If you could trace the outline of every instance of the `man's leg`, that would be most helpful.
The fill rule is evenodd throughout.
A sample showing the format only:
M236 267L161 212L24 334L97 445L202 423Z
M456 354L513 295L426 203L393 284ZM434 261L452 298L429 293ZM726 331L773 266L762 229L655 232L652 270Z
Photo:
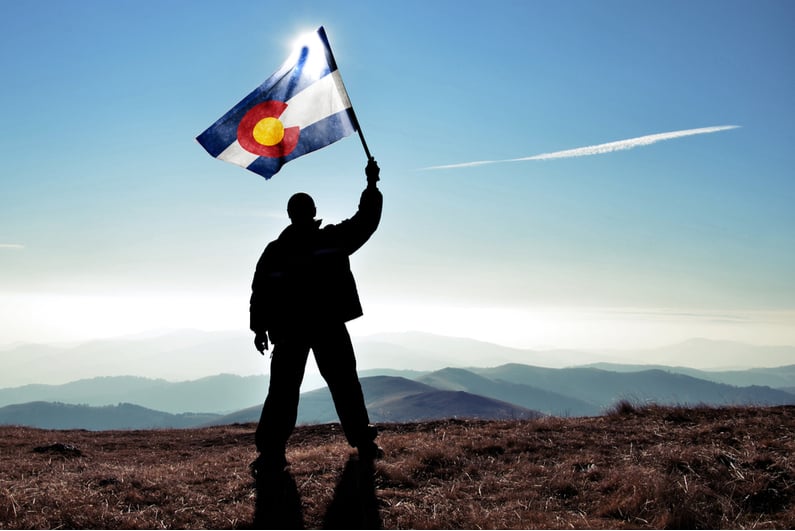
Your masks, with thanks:
M300 386L303 378L309 350L309 345L287 341L273 346L269 388L255 435L256 446L261 455L267 459L283 459L287 441L295 426L300 393Z
M356 370L356 362L353 348L349 334L344 323L323 326L315 330L312 347L320 373L328 384L344 433L349 444L359 449L360 454L381 451L374 442L377 433L375 428L369 424L369 419L361 387Z

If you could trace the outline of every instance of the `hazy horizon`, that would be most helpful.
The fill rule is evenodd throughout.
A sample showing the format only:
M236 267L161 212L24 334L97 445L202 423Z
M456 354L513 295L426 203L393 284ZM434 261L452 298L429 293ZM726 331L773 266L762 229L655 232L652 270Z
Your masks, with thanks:
M418 331L453 337L464 337L522 349L556 348L561 349L573 348L591 350L653 348L696 338L742 342L754 345L795 345L795 311L756 311L598 307L474 307L433 304L368 304L368 297L363 293L365 315L349 323L351 335L361 337L380 333ZM18 343L70 343L155 333L165 330L193 329L205 331L247 331L247 299L250 292L243 290L238 297L194 294L185 297L141 294L127 297L48 295L3 296L7 306L0 306L0 320L18 325L0 331L0 346ZM41 322L53 325L42 329Z
M581 350L587 352L600 352L608 350L630 351L654 349L694 341L707 341L717 343L737 343L751 346L790 347L795 348L795 345L784 342L761 343L739 339L718 338L695 335L688 336L659 343L640 343L633 345L611 346L604 344L587 343L582 346L546 344L523 345L512 342L463 334L442 333L421 328L389 329L370 331L366 326L360 328L354 321L347 324L352 337L356 340L369 340L373 338L406 335L424 335L455 339L469 340L517 350ZM38 338L22 339L9 342L0 342L0 351L27 345L36 345L62 347L74 347L95 342L149 339L182 333L219 334L231 334L250 335L253 342L254 334L247 329L238 328L218 328L164 327L104 335L95 335L82 337L42 339Z
M353 335L359 371L391 371L430 372L447 368L493 367L514 363L531 366L558 369L604 363L622 365L682 367L706 371L726 371L773 368L794 365L795 347L779 345L760 345L695 338L658 347L631 349L522 349L486 341L414 331ZM208 332L181 328L73 343L0 345L6 369L0 376L0 389L31 384L60 385L79 380L101 377L130 376L161 379L174 382L196 380L221 374L245 376L269 374L269 358L253 351L251 334L244 330ZM306 391L326 386L311 356L301 390Z

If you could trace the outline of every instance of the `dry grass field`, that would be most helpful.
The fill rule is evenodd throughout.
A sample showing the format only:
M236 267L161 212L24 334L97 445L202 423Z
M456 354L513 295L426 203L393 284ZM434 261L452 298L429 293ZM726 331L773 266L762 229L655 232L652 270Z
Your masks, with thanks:
M381 426L380 442L387 456L372 466L359 462L335 425L298 427L291 441L287 457L291 465L282 476L257 490L247 467L254 457L252 424L201 429L114 432L52 431L10 427L0 427L0 528L243 528L264 527L424 529L629 528L795 528L795 407L755 408L693 408L635 407L623 402L602 418L547 418L530 421L472 421L454 420Z

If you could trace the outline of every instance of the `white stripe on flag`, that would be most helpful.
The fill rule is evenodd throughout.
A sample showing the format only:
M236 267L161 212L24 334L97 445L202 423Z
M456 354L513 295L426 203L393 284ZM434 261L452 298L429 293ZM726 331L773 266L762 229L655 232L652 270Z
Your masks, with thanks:
M231 144L222 152L217 157L217 158L240 166L246 168L254 162L258 157L260 156L247 151L241 146L237 140L236 140Z
M350 101L343 85L339 71L335 70L334 72L322 78L295 95L286 102L288 106L280 118L285 127L297 126L304 128L330 116L351 107Z

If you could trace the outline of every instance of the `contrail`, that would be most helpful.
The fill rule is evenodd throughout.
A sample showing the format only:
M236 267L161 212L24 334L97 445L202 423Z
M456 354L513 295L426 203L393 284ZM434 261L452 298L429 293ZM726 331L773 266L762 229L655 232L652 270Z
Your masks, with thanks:
M20 244L8 243L0 243L0 248L16 249L20 249L24 248L24 245Z
M683 130L649 135L595 145L582 147L560 151L540 154L527 157L499 160L486 160L421 168L426 170L450 169L476 166L499 163L535 160L545 160L576 157L595 155L630 149L672 139L688 136L711 133L738 128L738 125L725 125Z

